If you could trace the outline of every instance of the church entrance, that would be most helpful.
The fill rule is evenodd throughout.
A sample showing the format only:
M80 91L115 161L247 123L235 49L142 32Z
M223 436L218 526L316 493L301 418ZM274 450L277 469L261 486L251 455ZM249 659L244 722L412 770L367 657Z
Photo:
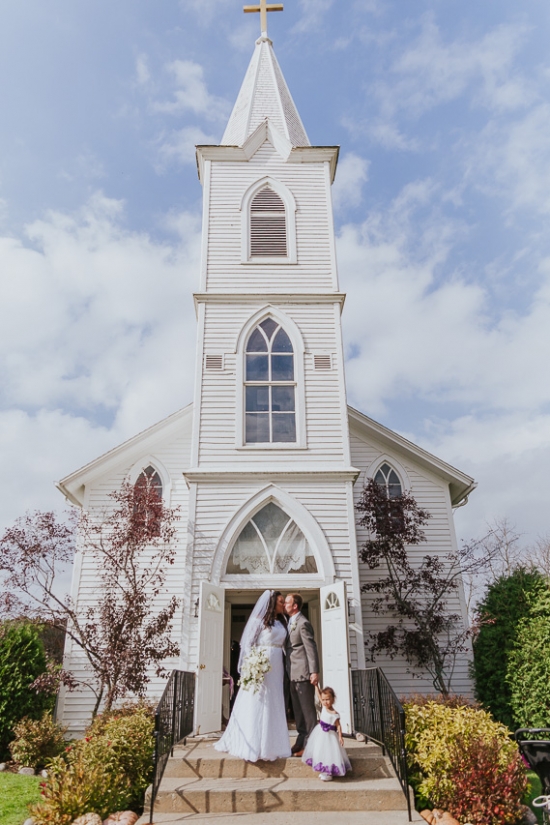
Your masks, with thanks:
M224 646L224 684L222 694L222 723L227 722L239 688L237 683L239 678L237 667L239 656L241 635L255 603L263 591L259 590L226 590L225 597ZM319 652L320 663L322 660L322 644L320 614L320 604L319 589L315 590L297 590L302 596L304 600L302 611L312 624ZM285 596L291 590L282 592Z
M199 604L199 639L195 717L195 733L201 734L222 730L222 717L228 720L231 709L229 676L236 682L236 664L242 632L253 606L264 589L225 586L202 582ZM335 690L338 697L337 706L345 733L352 733L348 612L345 582L340 581L317 588L302 588L290 582L287 588L274 587L284 593L299 592L304 599L304 612L312 623L320 655L322 684L328 684Z

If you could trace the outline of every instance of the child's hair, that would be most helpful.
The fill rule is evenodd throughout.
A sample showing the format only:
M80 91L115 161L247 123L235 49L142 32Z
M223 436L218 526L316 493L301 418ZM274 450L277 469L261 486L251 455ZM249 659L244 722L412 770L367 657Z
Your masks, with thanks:
M321 695L326 694L330 695L332 699L333 703L336 699L336 695L334 690L330 687L326 686L320 690Z

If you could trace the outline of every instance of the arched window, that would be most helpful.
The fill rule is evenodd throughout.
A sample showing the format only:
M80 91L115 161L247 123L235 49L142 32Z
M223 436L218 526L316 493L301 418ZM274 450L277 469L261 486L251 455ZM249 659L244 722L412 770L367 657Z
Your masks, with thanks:
M151 530L152 535L159 535L160 531L160 517L162 505L162 482L159 474L153 466L149 465L141 472L136 481L134 487L136 494L134 508L134 516L143 521L145 527Z
M303 533L294 521L276 504L270 502L252 517L242 530L233 547L226 568L226 574L294 574L317 573L317 565L312 551Z
M254 197L250 205L250 257L287 257L288 253L287 244L287 227L285 205L280 196L270 186L265 186Z
M293 347L289 337L283 328L269 316L253 329L247 341L245 356L245 443L253 443L296 442L295 376Z
M395 471L391 468L389 464L385 462L381 466L374 477L374 481L380 486L386 490L388 498L394 498L400 496L402 493L402 488L400 480Z

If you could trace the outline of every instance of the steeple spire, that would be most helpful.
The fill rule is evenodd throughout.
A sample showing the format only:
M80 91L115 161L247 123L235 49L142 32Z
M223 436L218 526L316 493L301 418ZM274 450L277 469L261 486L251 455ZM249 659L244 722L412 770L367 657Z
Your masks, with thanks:
M266 120L286 138L292 146L307 146L311 145L274 53L272 43L266 35L262 35L256 42L256 46L232 113L221 141L222 145L243 146L248 137ZM256 9L260 7L249 7Z
M267 0L260 0L260 5L247 5L242 8L245 13L260 13L260 19L261 35L267 37L267 12L278 11L284 11L283 3L267 3Z

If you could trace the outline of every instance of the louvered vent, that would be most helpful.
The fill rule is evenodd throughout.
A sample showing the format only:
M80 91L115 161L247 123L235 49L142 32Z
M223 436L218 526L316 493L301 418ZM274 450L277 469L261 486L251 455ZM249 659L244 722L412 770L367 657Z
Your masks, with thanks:
M314 370L329 370L332 368L331 355L329 354L319 354L314 356Z
M219 354L205 354L205 370L223 370L223 355Z
M269 187L265 187L257 193L251 204L251 228L250 251L252 257L287 257L286 221L284 201Z

